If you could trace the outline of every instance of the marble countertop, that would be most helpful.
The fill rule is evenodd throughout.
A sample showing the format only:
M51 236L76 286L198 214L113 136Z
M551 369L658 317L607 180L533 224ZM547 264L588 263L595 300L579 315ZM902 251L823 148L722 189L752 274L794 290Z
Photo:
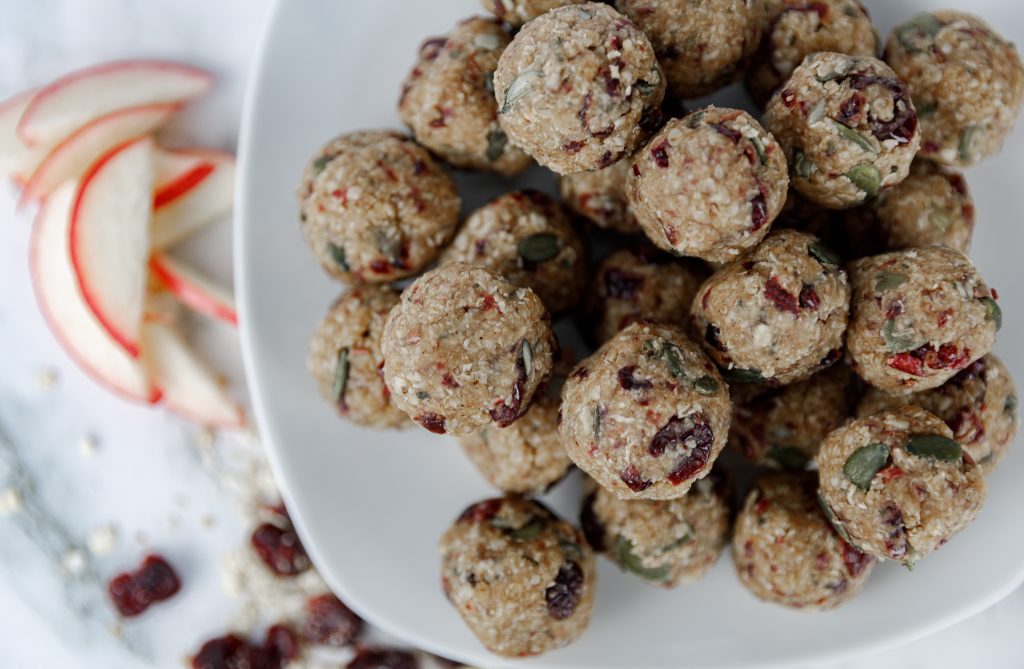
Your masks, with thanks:
M221 558L245 540L244 504L249 503L232 473L240 465L261 467L260 444L251 434L209 434L160 410L130 405L98 389L73 365L50 334L36 306L26 266L30 219L14 213L14 190L5 186L0 195L0 350L0 422L0 665L6 669L183 667L186 655L207 638L221 634L237 621L242 603L225 593L219 573ZM0 99L77 67L117 57L154 56L188 61L214 70L219 82L211 95L184 113L163 136L167 145L205 145L234 150L245 82L269 0L185 0L145 2L126 0L36 0L6 3L0 27ZM1024 649L1019 630L1024 618L1024 591L1019 590L997 606L932 637L842 667L1024 666ZM120 623L106 601L104 583L114 573L136 564L145 551L163 552L178 567L185 585L181 594L133 622ZM239 388L242 384L236 336L229 328L196 320L193 336ZM230 277L230 227L225 221L184 249L198 265L227 281Z

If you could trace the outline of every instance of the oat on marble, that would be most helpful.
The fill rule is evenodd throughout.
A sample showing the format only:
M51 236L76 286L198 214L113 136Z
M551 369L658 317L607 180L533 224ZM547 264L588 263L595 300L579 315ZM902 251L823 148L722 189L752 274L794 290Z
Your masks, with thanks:
M919 407L908 406L858 419L831 433L824 442L818 457L820 492L826 511L840 533L859 549L878 557L911 565L935 550L972 522L981 509L987 491L981 468L965 457L961 445L954 440L952 431L939 418Z
M560 189L563 202L574 212L599 228L629 235L640 233L641 229L630 207L626 193L627 178L631 164L629 159L623 159L606 168L563 176L560 181Z
M481 0L482 6L500 19L512 26L518 27L558 7L574 4L583 4L590 0Z

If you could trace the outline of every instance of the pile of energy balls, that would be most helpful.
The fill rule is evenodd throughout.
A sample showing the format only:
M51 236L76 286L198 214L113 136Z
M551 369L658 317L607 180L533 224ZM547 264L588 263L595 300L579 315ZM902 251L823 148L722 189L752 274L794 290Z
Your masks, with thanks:
M347 133L329 142L309 161L299 191L301 229L321 267L349 288L332 306L313 337L308 364L323 396L350 422L380 428L415 428L456 436L481 474L506 495L468 506L441 539L441 585L453 606L487 649L505 656L528 656L566 645L585 631L593 608L598 551L643 581L670 588L704 576L730 538L738 578L755 596L791 607L834 608L862 590L877 559L913 566L973 521L986 499L985 476L999 464L1019 425L1015 390L1006 368L991 352L1002 317L996 296L966 255L976 217L960 168L997 153L1024 100L1024 71L1016 49L976 16L950 11L918 14L895 28L884 45L857 0L618 0L606 4L549 0L485 0L495 17L471 17L423 46L401 90L398 110L412 135L382 129ZM511 190L459 221L461 201L449 169L486 171L512 178L536 162L561 176L561 201L532 190ZM573 464L588 476L578 528L531 499L562 480ZM735 515L730 508L730 476L716 461L727 445L764 468ZM762 115L712 105L685 113L680 100L710 93L743 78ZM568 318L597 349L578 362L558 345L551 319ZM592 241L603 235L615 250L592 264ZM392 282L417 277L401 292Z

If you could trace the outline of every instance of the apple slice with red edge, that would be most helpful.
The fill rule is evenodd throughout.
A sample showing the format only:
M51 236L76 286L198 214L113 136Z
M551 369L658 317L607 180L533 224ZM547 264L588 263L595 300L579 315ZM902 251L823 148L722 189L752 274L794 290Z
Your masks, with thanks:
M127 60L100 64L70 73L41 88L32 98L22 114L17 127L18 136L29 146L58 142L93 120L124 108L157 103L182 103L206 92L212 86L212 75L204 70L174 62L155 60Z
M130 139L149 134L167 122L181 107L176 103L159 103L118 110L94 120L76 131L52 149L30 176L24 186L19 205L44 197L65 180L79 177L97 157Z
M94 316L80 291L71 263L69 249L70 213L76 188L74 182L67 182L56 189L46 200L38 212L34 223L30 246L30 274L39 306L53 334L64 349L83 371L98 383L127 399L147 403L156 403L161 393L150 381L147 371L113 339Z
M198 179L193 178L187 188L180 187L158 191L154 196L154 210L150 244L155 251L169 248L230 211L234 202L235 158L229 154L215 150L195 149L185 149L177 151L197 157L213 165L213 169Z
M215 164L203 156L188 150L177 150L157 149L155 156L154 209L161 207L183 195L196 186L217 168Z
M145 322L142 329L142 362L163 391L162 402L172 411L189 420L208 427L230 428L245 425L244 413L240 406L231 398L217 376L187 343L184 338L174 326L165 322L156 320Z
M101 157L84 174L73 199L69 238L72 265L86 302L101 324L129 355L138 358L140 333L147 285L153 174L153 140L148 136L117 146Z
M155 253L150 260L150 268L153 276L183 304L197 312L234 325L238 323L235 302L231 292L198 270L163 253Z
M17 127L24 111L35 94L36 90L30 90L14 96L0 103L0 178L13 178L17 182L23 182L47 154L51 146L45 145L29 147L17 136Z

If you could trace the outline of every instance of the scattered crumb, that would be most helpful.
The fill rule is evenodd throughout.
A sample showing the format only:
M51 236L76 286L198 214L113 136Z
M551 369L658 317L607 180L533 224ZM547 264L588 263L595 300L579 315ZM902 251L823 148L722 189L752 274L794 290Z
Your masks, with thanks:
M37 373L37 383L40 390L49 391L53 389L59 380L59 374L54 368L47 368Z
M117 540L117 531L115 527L111 525L105 525L94 528L88 535L87 544L90 552L95 556L102 556L107 554L115 547Z
M209 529L215 527L217 523L216 518L211 515L207 514L200 517L200 522L201 526L205 529Z
M195 437L195 441L198 446L202 448L208 448L213 446L216 439L216 434L211 428L204 428L197 433Z
M123 629L120 624L114 623L109 626L108 629L109 632L114 638L119 639L123 637Z
M12 486L0 491L0 515L9 515L15 513L21 509L22 503L22 498L20 492Z
M93 456L96 454L98 447L98 440L93 434L86 434L79 439L78 444L78 448L81 455L88 458Z
M76 576L82 573L86 566L86 555L81 549L73 548L64 553L61 559L61 566L70 575Z

